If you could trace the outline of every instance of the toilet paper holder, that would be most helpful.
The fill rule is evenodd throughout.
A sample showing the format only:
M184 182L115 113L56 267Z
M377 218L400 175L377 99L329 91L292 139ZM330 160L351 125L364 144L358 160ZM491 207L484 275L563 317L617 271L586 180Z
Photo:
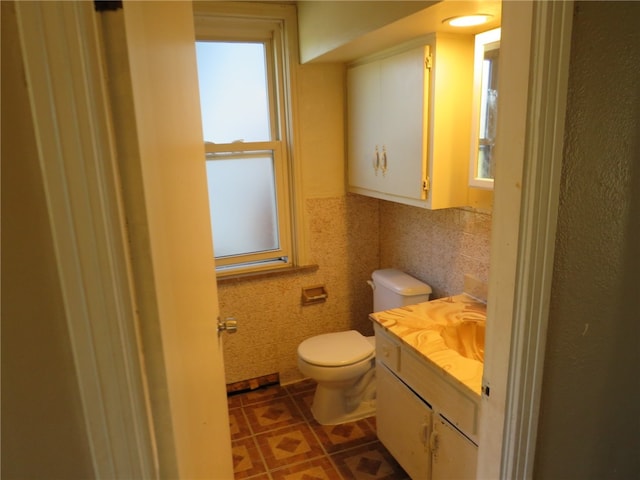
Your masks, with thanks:
M301 302L303 306L315 304L324 302L328 299L328 294L324 285L315 285L317 286L303 287L302 292Z

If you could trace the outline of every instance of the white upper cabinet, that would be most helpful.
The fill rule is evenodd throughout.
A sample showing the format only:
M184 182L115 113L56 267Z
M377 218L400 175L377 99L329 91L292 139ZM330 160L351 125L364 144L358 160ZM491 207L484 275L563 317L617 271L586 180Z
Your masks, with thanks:
M401 48L351 64L348 73L348 189L352 192L401 203L433 209L466 205L467 199L467 184L473 74L473 57L474 41L472 35L434 34Z
M348 158L355 160L349 164L349 185L354 189L370 190L396 196L420 199L423 195L422 179L424 175L422 162L404 161L409 158L422 158L425 152L422 132L426 123L423 78L429 74L425 67L429 47L420 47L403 53L351 68L348 77L349 101L349 132L351 139Z

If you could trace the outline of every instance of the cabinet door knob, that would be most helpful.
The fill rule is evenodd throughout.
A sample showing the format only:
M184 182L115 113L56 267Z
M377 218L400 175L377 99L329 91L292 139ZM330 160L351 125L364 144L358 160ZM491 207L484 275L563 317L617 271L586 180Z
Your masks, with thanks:
M432 453L435 456L437 456L438 443L438 436L437 432L434 428L430 435L429 441L429 445Z
M382 153L382 165L381 169L383 173L383 175L385 175L387 171L388 162L387 161L387 155L386 148L387 147L383 146Z
M377 175L377 173L380 168L380 153L378 147L378 145L376 145L375 148L375 155L373 163L373 167L376 175Z
M430 425L428 419L425 419L423 424L422 425L420 442L424 445L425 449L425 450L429 448L430 448L430 436L431 438Z

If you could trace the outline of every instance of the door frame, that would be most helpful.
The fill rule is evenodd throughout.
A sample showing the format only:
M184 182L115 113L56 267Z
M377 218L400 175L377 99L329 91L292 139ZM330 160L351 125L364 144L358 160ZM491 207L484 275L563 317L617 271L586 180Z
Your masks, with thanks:
M15 6L26 80L55 252L86 433L96 478L158 478L154 436L149 418L148 400L137 332L136 307L127 246L124 219L118 193L118 180L115 169L115 152L111 131L109 111L99 48L93 2L16 2Z
M488 309L488 324L480 423L478 478L531 478L533 472L553 265L563 145L574 2L504 1L502 13L501 70L499 74L500 92L497 137L510 139L509 143L497 142L498 159L495 184Z
M64 296L87 430L97 478L121 477L150 478L157 477L154 436L148 421L148 408L135 328L134 299L116 181L110 166L114 165L112 141L105 133L109 131L105 91L95 43L96 27L91 2L61 2L49 7L45 16L42 3L16 2L20 31L42 169ZM487 331L487 360L483 384L491 389L482 396L478 478L530 478L533 466L554 250L573 6L572 2L526 2L503 3L503 39L511 28L518 45L521 70L511 72L514 104L501 110L497 136L514 139L510 148L503 146L498 155L511 161L499 163L496 182L488 315L493 324ZM81 238L94 247L88 252L73 248ZM69 75L69 61L81 67L80 75ZM49 55L53 51L65 52L66 60ZM83 223L86 214L95 220L90 224ZM86 312L93 312L90 325ZM501 97L509 97L503 87Z

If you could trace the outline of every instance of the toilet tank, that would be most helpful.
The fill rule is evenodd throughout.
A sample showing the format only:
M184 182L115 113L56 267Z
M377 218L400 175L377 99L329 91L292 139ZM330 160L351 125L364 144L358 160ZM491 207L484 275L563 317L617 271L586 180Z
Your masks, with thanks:
M373 311L377 312L399 307L428 301L432 290L429 285L397 269L381 269L372 272L374 302Z

